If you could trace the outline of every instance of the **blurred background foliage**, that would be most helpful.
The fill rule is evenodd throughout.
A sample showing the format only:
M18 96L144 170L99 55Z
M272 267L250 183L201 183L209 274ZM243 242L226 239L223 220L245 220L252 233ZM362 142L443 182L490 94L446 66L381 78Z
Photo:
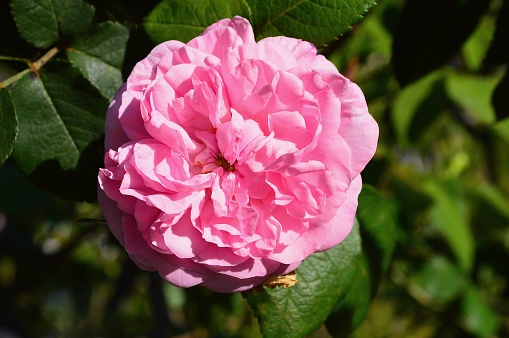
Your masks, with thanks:
M360 85L381 131L377 154L363 173L363 179L393 201L397 207L398 241L393 258L363 323L351 336L356 337L509 337L509 71L509 2L505 0L438 0L422 1L380 0L379 4L348 33L321 49L342 73ZM40 180L28 180L9 159L0 169L0 337L260 337L257 321L240 294L218 294L199 287L183 290L162 282L157 275L139 270L126 256L101 219L97 204L64 200L42 189ZM87 1L96 7L94 22L109 20L121 22L130 30L123 70L124 79L137 61L146 56L154 45L143 28L143 20L160 1L101 1ZM7 0L0 0L1 54L11 51L33 59L38 51L18 37ZM9 62L0 62L2 80L21 70ZM311 337L329 337L323 326Z

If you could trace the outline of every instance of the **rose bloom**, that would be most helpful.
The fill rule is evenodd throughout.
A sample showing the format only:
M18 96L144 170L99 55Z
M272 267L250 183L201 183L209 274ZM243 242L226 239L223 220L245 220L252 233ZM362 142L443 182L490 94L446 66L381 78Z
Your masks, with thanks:
M105 132L105 167L99 171L99 202L111 231L140 268L158 272L167 282L182 287L201 285L219 292L243 291L258 285L269 276L283 275L294 270L312 253L329 249L342 241L352 228L362 183L360 173L375 152L378 136L378 126L368 111L364 97L359 87L341 75L333 64L320 55L311 43L287 37L271 37L255 42L252 26L243 17L218 21L187 44L177 41L167 41L155 47L148 56L137 64L126 82L118 91L107 112Z

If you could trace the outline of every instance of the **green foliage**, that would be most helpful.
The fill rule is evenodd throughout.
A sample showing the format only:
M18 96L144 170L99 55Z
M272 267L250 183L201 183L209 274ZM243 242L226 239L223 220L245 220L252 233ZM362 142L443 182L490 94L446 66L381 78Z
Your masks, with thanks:
M464 210L464 201L461 192L461 186L458 181L448 181L442 182L429 179L424 182L424 191L428 193L433 200L433 205L430 210L430 221L431 226L444 236L456 258L460 267L467 272L471 270L473 262L474 250L474 242L470 228Z
M95 12L95 8L89 4L81 0L53 0L53 4L59 32L65 36L71 36L83 32L91 25Z
M101 93L107 99L111 100L118 89L122 84L122 76L121 72L122 62L128 37L128 30L118 23L106 22L93 27L84 34L77 36L73 41L72 47L66 49L66 53L70 61L80 70L84 77L90 81Z
M445 104L443 72L438 71L429 74L414 83L410 84L400 91L392 106L391 121L399 142L403 146L408 146L411 141L416 141L425 129L423 127L430 124L441 112Z
M447 76L446 85L447 91L450 98L452 100L465 111L473 121L474 124L487 125L492 124L496 119L494 110L491 103L491 98L499 79L497 76L481 77L473 75L460 74L452 72Z
M254 0L240 1L229 0L213 1L202 1L164 0L150 13L145 22L145 27L152 40L156 43L173 39L186 42L200 33L209 25L220 19L237 15L245 17L252 22L255 34L258 39L270 36L277 36L282 35L299 38L314 43L317 47L322 47L339 36L352 29L352 25L360 20L376 2L372 0L352 1L345 1L329 0L323 1L309 0L303 1L299 0L270 2Z
M21 170L27 174L32 173L39 164L49 160L56 159L65 171L76 167L81 153L90 142L99 137L104 125L105 110L108 104L88 82L80 76L79 72L68 64L62 62L49 65L41 72L40 77L28 73L13 85L12 99L19 121L19 132L14 151L13 156Z
M81 0L32 1L12 0L13 17L22 38L37 47L49 49L36 61L4 55L0 59L13 62L26 62L27 68L0 84L9 88L11 97L2 89L2 104L6 143L2 142L2 163L12 150L12 156L21 170L39 184L62 196L78 200L95 200L95 189L81 188L83 184L94 187L96 181L92 176L87 179L80 177L85 173L95 172L100 165L102 155L100 151L90 151L90 147L99 140L103 132L105 112L118 87L122 84L121 70L128 37L128 29L115 22L92 23L96 8ZM63 50L69 61L55 59L64 56ZM18 127L14 124L17 119Z
M501 325L501 321L495 312L491 308L482 298L478 291L475 287L471 287L466 293L462 303L462 310L463 320L466 326L478 337L488 337L492 336L493 332L497 332Z
M307 0L275 1L247 0L252 12L253 20L256 24L254 26L255 35L259 38L282 35L300 38L313 43L320 48L344 33L352 29L353 24L357 23L368 11L372 7L377 3L372 0L353 1L321 0Z
M338 297L334 303L334 308L326 323L329 332L335 337L341 337L346 336L355 330L366 317L371 301L375 294L381 278L389 266L392 254L396 244L397 236L397 225L395 221L395 204L385 199L372 187L365 185L359 197L359 206L357 215L360 225L360 233L362 241L362 253L352 267L353 271L354 281L350 290L344 298Z
M268 289L261 292L250 293L245 295L256 316L258 317L263 337L301 337L311 333L319 327L330 314L336 302L341 302L351 290L354 279L360 278L356 275L358 262L361 254L361 239L357 221L351 233L344 242L330 250L310 256L296 271L297 277L301 282L290 288Z
M47 48L57 41L59 37L57 20L54 9L52 0L39 0L35 1L29 0L15 0L11 2L12 6L12 11L21 36L27 41L40 48Z
M0 2L0 188L0 331L17 336L130 336L271 337L462 337L503 337L509 335L508 261L509 257L509 55L507 47L509 1L462 0L438 1L385 0L375 7L372 0L245 1L151 0L140 2L85 0L13 0ZM146 56L155 43L170 39L189 41L211 23L237 14L251 20L257 39L275 35L285 35L312 41L346 75L363 89L371 112L380 125L379 146L375 157L362 173L364 183L354 228L346 240L333 249L310 256L296 271L299 283L290 288L276 288L248 294L218 294L199 287L183 290L162 283L159 277L136 268L102 222L98 205L68 201L96 200L97 170L102 164L102 134L107 104L137 61ZM373 7L371 13L350 30Z
M4 162L8 158L12 152L17 132L17 127L18 123L10 95L8 91L0 88L0 164Z
M388 267L396 239L396 229L393 204L383 198L371 186L365 186L359 198L359 207L358 218L349 236L339 245L327 251L311 255L296 271L300 283L290 288L274 289L267 288L262 292L246 293L246 297L260 323L262 333L264 337L300 337L312 333L327 319L327 329L336 336L341 336L352 332L363 320L382 274Z
M164 0L147 16L144 25L147 32L152 39L156 44L168 40L177 40L187 42L191 39L202 33L204 29L218 20L237 15L243 16L249 19L251 16L251 10L246 2L233 0L223 0L219 1L211 0Z

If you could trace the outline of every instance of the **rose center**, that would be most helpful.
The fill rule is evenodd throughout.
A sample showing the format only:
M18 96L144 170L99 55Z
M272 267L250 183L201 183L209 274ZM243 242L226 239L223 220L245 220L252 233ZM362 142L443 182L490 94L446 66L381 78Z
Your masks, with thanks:
M231 172L235 171L235 170L234 166L229 163L223 156L221 153L218 153L216 159L215 164L221 167L226 171L230 171Z

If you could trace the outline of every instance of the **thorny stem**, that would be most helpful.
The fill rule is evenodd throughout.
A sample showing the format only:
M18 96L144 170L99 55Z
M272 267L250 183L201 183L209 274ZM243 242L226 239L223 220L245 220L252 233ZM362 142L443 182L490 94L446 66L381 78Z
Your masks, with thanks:
M0 88L6 87L12 84L17 81L26 74L32 71L38 73L41 68L52 58L56 55L59 51L58 47L53 47L45 54L39 59L33 63L29 61L25 60L29 68L24 70L5 80L0 83ZM21 61L22 59L13 58L9 60ZM8 58L1 58L6 60Z

